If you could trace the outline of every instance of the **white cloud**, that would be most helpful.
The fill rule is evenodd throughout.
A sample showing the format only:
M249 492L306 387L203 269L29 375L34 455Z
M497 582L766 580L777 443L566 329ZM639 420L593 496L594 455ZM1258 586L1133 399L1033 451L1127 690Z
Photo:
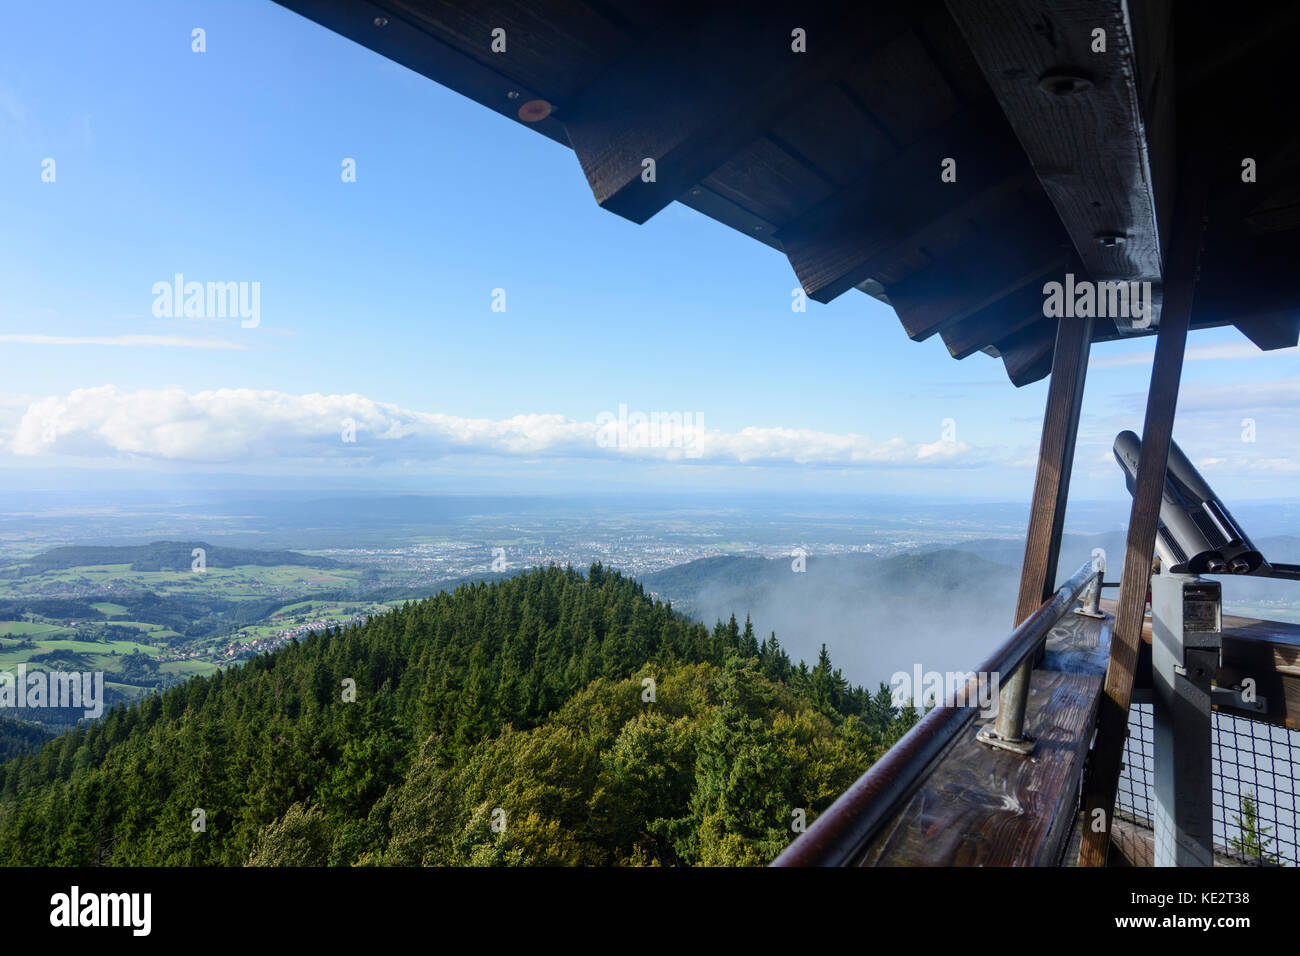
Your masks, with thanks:
M1178 400L1178 411L1180 415L1185 412L1222 414L1228 411L1234 411L1249 415L1272 409L1294 415L1300 408L1300 379L1279 379L1266 381L1221 383L1194 382L1182 384Z
M1272 380L1225 382L1185 381L1181 386L1175 421L1174 438L1193 463L1209 477L1279 477L1300 475L1300 379L1276 379ZM1090 475L1117 473L1110 448L1117 433L1126 428L1141 433L1146 395L1134 392L1109 396L1116 411L1081 421L1078 445Z
M245 350L247 346L218 339L202 339L179 336L144 335L128 335L105 337L54 336L34 334L1 334L0 342L65 346L70 345L96 345L126 347L154 346L205 349Z
M1266 351L1247 341L1189 346L1184 352L1184 362L1207 361L1272 359L1292 357L1300 357L1300 347ZM1150 366L1155 349L1153 343L1146 351L1120 354L1092 358L1089 363L1090 370L1132 366Z
M733 433L707 427L700 415L693 430L660 432L628 415L629 425L622 437L594 422L577 422L558 414L526 414L500 420L462 417L410 410L359 395L291 394L266 390L228 389L188 393L181 387L127 392L110 385L30 401L9 443L16 455L33 456L55 453L92 457L128 457L176 461L213 462L321 459L391 462L429 460L456 453L531 458L592 458L722 464L786 464L848 466L974 465L984 459L964 442L914 443L898 438L877 441L863 435L774 427L748 427ZM355 442L343 440L348 421L355 423Z

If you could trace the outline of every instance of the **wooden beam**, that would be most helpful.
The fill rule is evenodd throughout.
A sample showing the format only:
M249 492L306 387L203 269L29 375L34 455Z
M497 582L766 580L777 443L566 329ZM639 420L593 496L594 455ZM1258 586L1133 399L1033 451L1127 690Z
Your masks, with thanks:
M1028 525L1019 592L1012 627L1016 627L1050 597L1056 587L1059 553L1091 342L1092 318L1058 318L1049 390L1045 408L1036 477ZM1011 707L1014 714L1025 714L1034 662L1030 657L1009 677L1003 676L1002 707ZM998 733L1018 740L1023 729L1013 717L1004 725L999 717Z
M1201 51L1202 55L1185 65L1180 65L1177 82L1179 91L1206 92L1221 82L1225 75L1241 72L1242 66L1254 58L1267 54L1267 47L1281 40L1290 45L1290 39L1300 28L1300 5L1269 4L1266 15L1253 15L1234 17L1225 23L1221 18L1214 18L1215 37L1217 41Z
M1135 338L1158 334L1158 326L1153 325L1150 331L1133 333L1120 331L1112 325L1108 328L1106 323L1094 329L1094 343L1114 341L1131 341ZM1226 327L1233 324L1229 318L1208 318L1198 315L1190 324L1190 331L1197 331L1212 328Z
M1000 339L1004 339L1043 320L1042 308L1044 299L1041 286L1046 279L1046 273L1030 281L1020 289L952 325L940 330L941 338L954 359L963 359Z
M1006 338L996 341L993 346L1004 363L1005 370L1011 383L1019 388L1050 375L1055 343L1054 323L1049 319L1043 318Z
M923 245L928 233L963 219L978 218L1001 202L1007 194L1033 180L1012 132L998 113L971 109L959 115L782 228L779 236L794 270L809 298L825 303L873 276L880 257L895 247ZM942 161L947 158L956 159L956 182L941 181Z
M1058 322L1051 375L1044 416L1037 471L1027 534L1018 601L1013 625L1017 626L1055 591L1060 546L1089 357L1093 318L1060 318Z
M1270 350L1295 347L1300 339L1300 313L1291 312L1270 316L1254 316L1234 319L1233 324L1248 338L1262 350Z
M1140 462L1134 486L1114 634L1094 750L1091 759L1084 802L1086 824L1079 854L1079 866L1104 866L1123 753L1154 547L1187 334L1205 225L1206 189L1201 169L1184 169L1180 186L1169 268L1164 281L1164 299L1146 407Z
M1163 238L1160 219L1172 185L1165 162L1165 139L1172 135L1172 97L1161 88L1169 83L1168 0L1144 0L1142 15L1131 20L1127 0L989 0L977 4L962 0L947 0L947 7L963 33L1092 278L1158 279L1162 273ZM1094 30L1104 30L1105 52L1094 52ZM1103 236L1123 236L1123 243L1103 245ZM1134 22L1142 23L1143 34L1135 37Z
M573 95L585 88L604 66L632 46L635 29L605 15L602 9L579 0L534 0L530 3L511 0L472 3L436 2L429 0L378 0L378 4L390 10L387 29L393 25L394 14L448 45L534 89L541 90L553 106L565 105ZM493 51L493 31L499 28L506 32L504 50ZM520 99L513 104L516 109L524 102Z
M919 341L1007 296L1052 269L1062 269L1070 256L1059 223L1046 202L1033 203L1016 215L990 225L988 232L969 244L885 289L909 337Z
M643 223L752 142L856 59L867 55L906 28L901 19L862 4L845 13L834 6L801 10L771 8L761 5L743 15L707 10L668 23L662 32L604 70L573 103L565 105L562 117L570 141L599 205L636 223ZM792 30L806 30L807 53L792 50ZM654 160L654 181L645 180L646 160Z
M1197 315L1226 319L1257 345L1264 350L1295 347L1300 336L1300 295L1293 278L1296 262L1300 260L1300 232L1225 234L1226 230L1218 229L1207 233L1204 265L1197 289ZM1216 213L1221 206L1211 212L1211 223L1220 223ZM1226 216L1234 216L1233 211L1226 211Z
M835 185L771 136L763 136L740 149L699 184L768 220L778 223L788 222L802 210L824 199L834 191Z

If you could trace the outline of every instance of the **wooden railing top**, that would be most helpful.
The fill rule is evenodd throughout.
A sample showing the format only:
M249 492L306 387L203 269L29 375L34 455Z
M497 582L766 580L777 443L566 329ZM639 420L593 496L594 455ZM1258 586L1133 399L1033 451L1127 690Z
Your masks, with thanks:
M1049 637L1049 654L1043 665L1032 670L1024 729L1037 743L1030 757L989 747L975 739L978 731L993 721L976 719L926 775L920 787L869 843L857 864L868 866L1061 866L1076 810L1079 785L1095 725L1112 623L1067 613Z
M937 706L862 776L774 861L772 866L840 866L857 864L884 828L922 786L939 759L962 738L979 712L975 706ZM1037 611L1027 617L975 673L1009 675L1043 645L1051 631L1075 603L1081 593L1099 574L1090 561L1079 568ZM976 700L973 680L967 700ZM987 755L993 752L978 744Z

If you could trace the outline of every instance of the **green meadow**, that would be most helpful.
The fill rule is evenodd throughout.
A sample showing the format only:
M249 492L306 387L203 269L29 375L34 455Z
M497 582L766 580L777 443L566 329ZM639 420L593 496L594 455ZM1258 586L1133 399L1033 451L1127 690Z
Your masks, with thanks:
M0 595L6 598L75 594L98 589L131 592L146 590L161 595L200 595L230 599L265 597L279 589L307 592L314 590L335 591L359 586L362 572L348 568L318 568L290 565L215 567L210 565L203 571L190 570L146 571L132 570L130 564L106 564L51 570L5 580ZM127 612L127 608L108 599L94 601L92 606L110 618Z

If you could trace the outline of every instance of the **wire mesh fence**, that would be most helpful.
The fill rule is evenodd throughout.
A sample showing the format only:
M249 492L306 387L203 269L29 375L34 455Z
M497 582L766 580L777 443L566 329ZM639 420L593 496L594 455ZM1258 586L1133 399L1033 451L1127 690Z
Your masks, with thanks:
M1218 712L1213 714L1212 749L1213 764L1214 832L1216 863L1261 866L1300 866L1300 821L1296 782L1300 769L1300 732ZM1131 708L1124 764L1116 795L1116 811L1142 826L1153 827L1153 756L1154 716L1152 703L1134 703Z

